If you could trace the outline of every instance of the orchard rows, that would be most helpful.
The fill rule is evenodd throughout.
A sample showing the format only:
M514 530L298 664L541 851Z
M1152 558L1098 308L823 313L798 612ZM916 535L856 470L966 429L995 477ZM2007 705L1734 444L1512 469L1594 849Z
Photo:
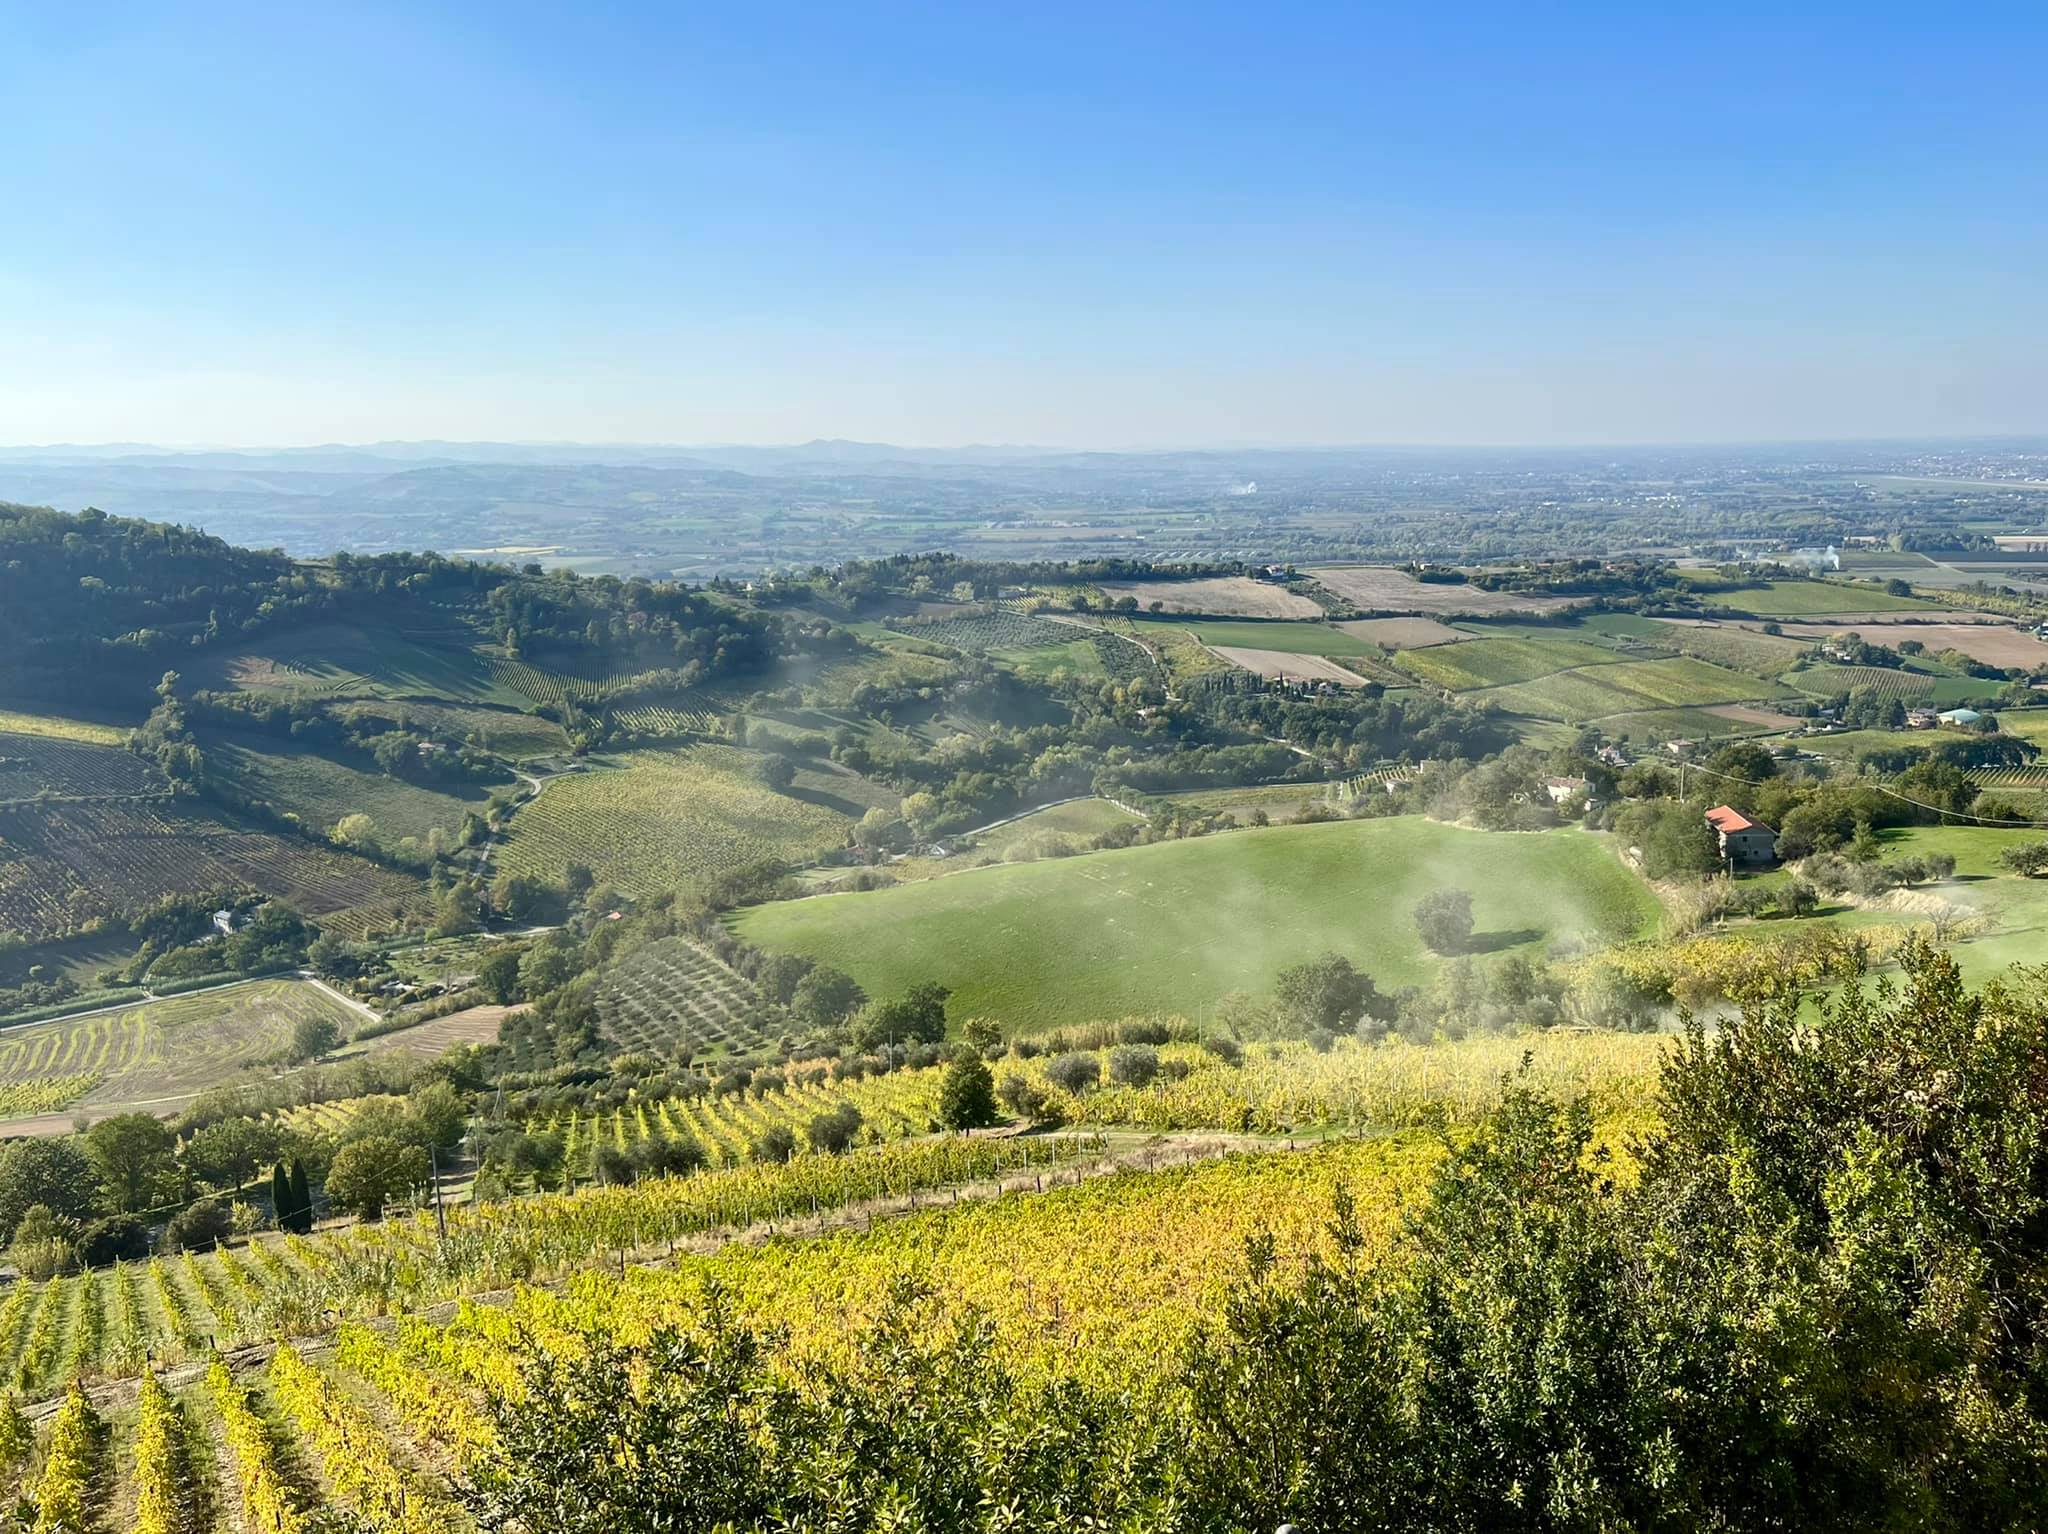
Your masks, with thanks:
M883 1143L935 1131L942 1068L934 1067L848 1082L803 1081L756 1096L738 1093L630 1104L588 1115L576 1109L540 1121L535 1127L564 1134L566 1164L578 1177L594 1177L596 1153L607 1146L624 1153L646 1139L694 1139L713 1166L732 1167L750 1159L758 1143L774 1129L786 1129L802 1146L806 1127L818 1116L849 1104L861 1114L860 1143Z

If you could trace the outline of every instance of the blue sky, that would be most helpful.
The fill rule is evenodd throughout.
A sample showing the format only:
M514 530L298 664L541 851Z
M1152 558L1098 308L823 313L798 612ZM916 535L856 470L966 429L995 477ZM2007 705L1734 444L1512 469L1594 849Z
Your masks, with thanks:
M2048 431L2048 14L2042 7L1246 6L61 6L0 0L0 360L0 441L298 442L413 437L707 442L847 436L926 444L1001 440L1110 446L1262 442L1610 442Z

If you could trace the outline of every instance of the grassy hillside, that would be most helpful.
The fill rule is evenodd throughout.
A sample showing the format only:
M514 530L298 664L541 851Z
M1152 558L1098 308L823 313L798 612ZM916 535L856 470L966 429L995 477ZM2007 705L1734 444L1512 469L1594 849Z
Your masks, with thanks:
M348 813L367 813L385 838L423 837L436 826L452 835L459 829L465 812L484 810L493 785L476 783L415 784L343 763L285 742L261 736L237 736L208 740L208 759L212 767L246 795L298 816L311 829L324 831Z
M1151 1010L1203 1016L1229 990L1266 991L1278 969L1332 949L1348 955L1386 988L1423 980L1438 964L1416 938L1411 914L1422 894L1446 884L1472 892L1480 945L1493 952L1539 944L1552 936L1628 937L1649 928L1657 911L1651 892L1591 834L1568 829L1534 836L1484 833L1406 818L1279 827L989 870L894 889L775 904L741 913L739 930L763 947L805 952L850 971L874 995L890 995L929 978L955 987L954 1016L989 1015L1018 1031Z

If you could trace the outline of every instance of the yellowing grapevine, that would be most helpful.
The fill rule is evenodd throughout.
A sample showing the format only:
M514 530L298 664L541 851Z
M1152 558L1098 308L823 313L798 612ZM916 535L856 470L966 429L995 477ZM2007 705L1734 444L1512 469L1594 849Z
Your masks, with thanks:
M744 1316L782 1331L796 1356L831 1356L903 1276L923 1282L944 1309L967 1306L988 1313L1011 1360L1026 1370L1151 1383L1239 1270L1248 1237L1269 1231L1291 1261L1324 1240L1337 1188L1351 1191L1369 1240L1388 1240L1442 1152L1441 1138L1416 1126L1434 1113L1454 1121L1482 1110L1517 1071L1560 1091L1589 1096L1609 1122L1626 1122L1647 1104L1661 1045L1655 1040L1565 1037L1424 1048L1258 1046L1236 1067L1187 1045L1159 1051L1187 1073L1146 1087L1109 1087L1066 1100L1081 1125L1060 1134L907 1137L928 1113L938 1074L914 1071L852 1084L870 1124L903 1113L906 1135L839 1155L734 1164L684 1177L450 1209L444 1236L430 1214L300 1237L267 1235L228 1251L167 1256L9 1289L0 1301L0 1362L36 1428L0 1396L0 1494L26 1497L41 1529L310 1531L329 1507L394 1534L461 1534L470 1527L448 1484L496 1446L489 1401L519 1395L525 1350L574 1353L591 1330L630 1342L692 1313L713 1280ZM688 1132L730 1147L825 1100L791 1087L756 1098L639 1103L575 1124L585 1146L683 1129L689 1107ZM1141 1127L1156 1122L1227 1133L1161 1143ZM1249 1123L1295 1132L1292 1141L1239 1139ZM997 1069L1038 1072L1043 1062L1010 1059Z

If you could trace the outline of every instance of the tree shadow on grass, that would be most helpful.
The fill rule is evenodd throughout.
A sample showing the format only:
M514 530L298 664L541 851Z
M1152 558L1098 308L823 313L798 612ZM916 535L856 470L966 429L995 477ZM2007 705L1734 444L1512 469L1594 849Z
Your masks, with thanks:
M1495 953L1534 942L1543 936L1541 929L1511 929L1472 934L1460 951L1468 955Z
M785 796L813 806L825 809L857 819L864 815L869 806L840 796L819 790L793 785L779 791Z

